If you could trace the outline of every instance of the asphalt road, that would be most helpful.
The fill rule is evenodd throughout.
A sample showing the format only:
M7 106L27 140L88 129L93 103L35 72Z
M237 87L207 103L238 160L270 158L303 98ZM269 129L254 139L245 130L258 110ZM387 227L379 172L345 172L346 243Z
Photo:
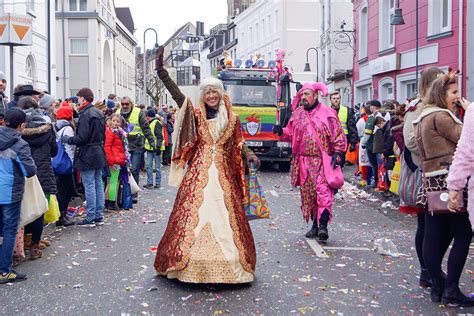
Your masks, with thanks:
M289 175L268 168L260 173L274 219L251 222L257 249L257 263L256 280L250 285L227 286L191 285L156 277L153 269L154 251L163 233L174 201L175 189L167 187L161 190L144 190L135 211L108 213L105 226L93 228L46 229L47 236L53 243L40 260L22 263L16 270L29 274L26 282L0 287L1 314L10 315L27 314L44 315L139 315L191 315L252 314L281 315L301 314L346 315L429 315L474 313L474 309L456 309L441 307L429 301L429 292L418 287L418 264L413 246L415 219L401 214L393 207L377 196L367 194L348 185L343 192L344 199L336 202L329 242L322 247L326 255L315 252L304 237L308 227L302 218L299 208L299 192L291 189ZM374 239L387 238L393 241L402 255L398 257L383 256L371 250ZM462 277L462 289L467 293L474 292L474 246L472 246ZM143 223L151 220L157 223Z

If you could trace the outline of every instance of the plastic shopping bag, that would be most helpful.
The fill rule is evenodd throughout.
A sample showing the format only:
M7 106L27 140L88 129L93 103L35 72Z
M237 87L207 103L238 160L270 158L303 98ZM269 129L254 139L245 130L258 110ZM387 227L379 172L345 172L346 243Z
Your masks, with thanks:
M60 217L60 213L59 206L56 196L53 194L51 194L49 200L49 206L48 210L44 215L44 224L53 223L57 221L58 221Z
M45 197L44 192L38 179L36 175L25 179L25 188L23 197L21 205L21 211L20 215L19 228L23 227L28 224L31 223L44 214L48 209L48 202Z

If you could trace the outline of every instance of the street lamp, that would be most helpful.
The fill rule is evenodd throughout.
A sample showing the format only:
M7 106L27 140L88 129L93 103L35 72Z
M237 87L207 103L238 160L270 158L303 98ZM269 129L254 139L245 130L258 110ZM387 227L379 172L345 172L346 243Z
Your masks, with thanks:
M309 62L309 52L310 50L314 50L316 53L316 68L317 66L316 75L316 80L318 83L319 79L319 54L318 49L314 47L311 47L307 49L306 56L306 61L304 69L304 72L311 72L311 70Z
M415 67L416 89L418 95L418 81L419 74L418 76L419 66L419 27L418 25L419 15L418 0L416 0L415 4L416 8L415 18L416 17L415 23L416 29L415 33L416 39L416 47L415 51L416 63ZM397 9L395 9L395 13L392 17L391 21L391 25L401 25L405 24L403 17L402 10L399 6L399 2L398 0Z
M143 50L144 48L143 55L143 90L144 102L146 106L147 94L147 87L146 68L147 70L146 63L146 43L145 45L146 39L146 32L150 30L154 32L155 34L155 43L154 50L158 49L158 36L157 31L153 28L148 28L144 31L143 38Z

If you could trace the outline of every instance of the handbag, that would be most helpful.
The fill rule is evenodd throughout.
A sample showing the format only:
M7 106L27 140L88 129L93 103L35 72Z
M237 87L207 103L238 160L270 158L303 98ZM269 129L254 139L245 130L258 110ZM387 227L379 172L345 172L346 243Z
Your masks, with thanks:
M44 215L44 224L53 223L59 220L60 216L60 214L59 205L56 196L57 195L51 194L49 198L49 205L48 209Z
M57 154L56 156L52 158L52 167L55 174L60 175L65 175L72 174L73 172L73 167L72 162L65 149L65 147L61 140L56 141L58 149ZM62 134L61 137L64 135L64 130Z
M37 176L35 176L25 179L25 188L21 205L20 217L19 224L19 228L23 227L28 224L31 223L44 214L48 209L48 202L46 198L43 190Z
M397 195L399 194L399 186L401 170L401 165L400 160L397 160L394 165L390 181L390 192Z
M336 168L333 168L332 163L332 157L324 149L321 143L321 140L317 134L315 138L318 146L322 154L322 162L324 175L327 182L330 187L334 189L340 189L344 184L344 177L341 166L337 166ZM310 122L314 130L317 131L317 129L314 122L310 118Z
M422 184L422 176L420 168L416 168L413 172L412 168L405 158L404 159L405 155L404 155L401 162L401 168L398 193L400 197L400 211L404 213L412 214L416 214L422 212L423 210L421 207L417 206L417 198L419 190Z
M248 192L248 196L244 201L244 208L247 220L264 219L270 219L270 212L267 201L265 197L263 187L256 173L251 171L248 175L245 176L245 181Z
M432 215L438 214L442 214L451 213L448 208L449 194L449 190L442 190L438 191L427 192L427 196L428 212ZM467 211L465 207L464 198L464 192L460 190L460 202L458 206L461 210L458 212L463 212Z
M139 187L134 178L131 172L128 172L128 180L130 187L131 193L132 195L137 193L141 191L140 187Z

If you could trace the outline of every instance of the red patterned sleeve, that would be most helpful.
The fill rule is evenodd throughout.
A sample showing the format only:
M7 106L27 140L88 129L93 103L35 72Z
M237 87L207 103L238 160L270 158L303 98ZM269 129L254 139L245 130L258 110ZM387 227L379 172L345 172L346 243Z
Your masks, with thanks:
M337 118L329 118L329 124L331 136L331 145L330 147L332 152L346 152L347 148L347 140L344 131L340 122Z

